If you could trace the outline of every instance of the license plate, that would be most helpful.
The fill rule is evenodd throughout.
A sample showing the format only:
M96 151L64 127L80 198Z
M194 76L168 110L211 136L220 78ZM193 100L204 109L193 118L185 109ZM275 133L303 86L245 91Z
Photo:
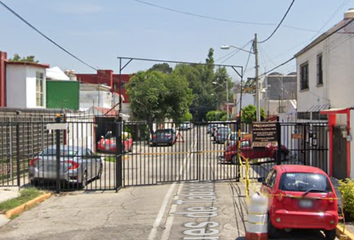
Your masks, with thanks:
M313 202L312 200L304 199L299 201L299 205L303 208L309 208L313 207Z

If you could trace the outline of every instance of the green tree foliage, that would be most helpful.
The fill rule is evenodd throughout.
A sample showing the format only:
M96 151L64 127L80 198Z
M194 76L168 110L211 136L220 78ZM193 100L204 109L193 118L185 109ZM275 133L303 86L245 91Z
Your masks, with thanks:
M159 71L166 74L170 74L173 70L169 65L170 64L164 63L160 64L158 64L152 65L154 66L150 68L149 71Z
M223 102L227 102L227 94L228 92L228 97L229 103L231 99L232 100L232 91L233 84L229 75L225 67L220 67L216 70L214 80L214 88L215 92L214 96L216 97L217 106L221 105Z
M182 121L183 120L184 121L188 121L188 122L193 120L193 115L189 112L187 112L183 117Z
M209 111L206 115L207 122L208 121L222 121L226 120L227 114L226 112L215 110L217 111L213 110L215 111Z
M346 221L353 220L354 218L354 181L348 178L347 179L339 181L339 188L338 188L342 196L343 206L344 204L344 210Z
M188 111L189 105L191 104L193 97L192 92L188 87L188 82L183 77L173 73L169 75L163 73L159 71L141 71L133 76L127 86L127 92L130 97L131 107L134 117L139 120L146 120L149 124L151 130L152 128L152 122L162 122L167 118L171 118L176 122L181 122Z
M242 116L242 122L247 122L247 123L251 122L256 121L256 108L255 106L250 104L244 108L243 107ZM265 116L265 112L263 108L261 108L261 120L264 120Z
M21 58L18 54L14 54L13 58L8 59L8 61L17 62L26 62L37 63L40 61L35 60L35 56L31 55L32 56L23 57Z

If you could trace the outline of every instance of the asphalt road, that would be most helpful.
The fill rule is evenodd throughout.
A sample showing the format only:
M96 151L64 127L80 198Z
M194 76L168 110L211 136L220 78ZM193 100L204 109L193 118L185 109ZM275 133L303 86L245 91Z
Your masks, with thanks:
M245 220L247 220L247 211L244 187L243 183L236 183L231 181L223 182L205 182L190 181L184 182L151 186L130 187L124 188L117 193L113 192L78 192L64 194L52 197L38 206L24 213L0 229L0 240L60 240L64 239L85 240L103 239L136 240L198 239L243 240L245 235ZM303 239L312 240L325 239L319 231L295 231L283 235L278 239L287 240Z

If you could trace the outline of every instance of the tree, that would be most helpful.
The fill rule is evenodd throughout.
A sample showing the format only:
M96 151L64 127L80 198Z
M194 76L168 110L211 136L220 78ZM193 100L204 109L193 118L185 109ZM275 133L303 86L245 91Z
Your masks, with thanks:
M130 97L131 107L133 115L137 120L146 120L149 125L151 133L152 131L152 126L153 122L161 122L165 120L165 118L171 118L176 122L180 122L188 111L189 105L191 104L193 96L190 89L188 87L188 83L185 78L174 74L167 75L159 71L141 71L133 76L127 86L127 92Z
M14 56L11 60L11 58L7 60L9 61L16 62L26 62L37 63L40 61L35 60L35 56L33 56L33 55L21 58L18 54L14 54Z
M226 120L226 117L227 113L222 111L218 111L218 110L216 111L209 111L206 115L207 122L208 121L222 121Z
M225 67L220 67L216 70L215 74L214 81L216 84L216 86L214 86L214 92L215 90L214 96L216 96L216 99L218 104L216 105L220 105L223 102L227 102L227 93L229 97L228 96L229 103L231 99L232 101L232 92L233 84L229 75ZM226 89L226 86L228 86L228 89Z
M249 123L256 121L256 108L255 106L250 104L251 105L249 105L242 109L242 122ZM262 122L265 118L265 112L263 108L261 108L261 120Z
M160 64L158 64L152 65L154 66L150 68L149 71L159 71L166 74L170 74L173 70L169 65L170 64L164 63Z

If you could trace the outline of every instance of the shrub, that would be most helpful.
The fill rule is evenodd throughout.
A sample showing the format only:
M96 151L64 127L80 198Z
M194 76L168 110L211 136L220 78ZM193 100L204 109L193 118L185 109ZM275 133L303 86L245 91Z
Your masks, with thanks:
M342 196L342 200L344 205L344 212L346 216L346 219L353 219L354 217L354 181L348 178L343 181L339 181L339 188L338 188Z

